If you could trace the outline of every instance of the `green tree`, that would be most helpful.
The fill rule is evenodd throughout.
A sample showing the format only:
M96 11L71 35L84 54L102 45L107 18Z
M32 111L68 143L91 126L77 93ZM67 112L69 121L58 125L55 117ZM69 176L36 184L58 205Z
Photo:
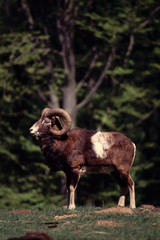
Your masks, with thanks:
M9 196L12 187L14 193L20 198L19 193L27 193L21 202L22 206L29 204L35 207L37 203L28 200L34 198L35 194L39 194L43 196L38 204L42 207L44 200L44 192L49 179L45 173L49 171L44 164L38 147L28 135L28 129L39 116L40 112L46 105L50 107L62 107L70 113L73 121L73 126L77 125L81 127L107 130L120 131L131 137L137 146L137 156L133 171L134 176L137 183L138 202L147 201L157 204L160 199L155 195L160 182L157 169L159 158L159 149L158 145L159 139L158 129L159 119L159 72L160 66L158 62L160 53L159 24L158 16L160 8L156 0L126 1L84 1L71 0L61 1L28 1L24 0L18 1L2 0L0 4L0 92L2 97L0 101L1 114L0 118L1 126L0 130L1 136L1 163L3 191L0 198L4 199L3 206L7 206L4 196L7 191ZM103 175L99 182L99 194L91 194L87 202L95 201L98 195L99 202L106 197L110 198L111 204L118 193L110 187L107 194L103 192L105 180ZM97 177L87 177L88 187L84 178L81 185L87 188L81 195L85 195L90 189L92 181L96 187ZM53 182L53 187L49 187L61 199L57 181L61 178L48 176ZM56 196L52 199L50 190L48 190L48 198L57 205ZM147 199L148 193L151 189L155 189L151 197ZM37 182L39 182L36 193L30 190L35 189ZM110 177L105 177L108 185ZM40 179L35 182L35 175ZM24 188L19 188L23 182ZM150 174L150 181L146 178ZM151 188L155 183L156 188ZM29 193L35 193L30 197ZM13 206L10 201L9 206Z

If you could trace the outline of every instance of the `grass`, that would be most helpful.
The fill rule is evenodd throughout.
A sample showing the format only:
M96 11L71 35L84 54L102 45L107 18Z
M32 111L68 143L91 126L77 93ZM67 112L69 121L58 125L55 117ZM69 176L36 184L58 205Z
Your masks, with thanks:
M93 207L80 207L75 210L71 211L64 209L41 210L29 211L21 211L20 213L17 211L0 211L0 240L7 240L10 238L23 236L26 232L33 231L46 231L50 235L54 237L58 240L85 240L89 239L96 240L98 239L101 240L105 239L110 240L125 240L123 239L137 240L141 239L148 240L156 240L160 239L160 211L156 210L152 211L143 211L140 209L136 210L131 213L119 213L103 211L103 214L100 210Z

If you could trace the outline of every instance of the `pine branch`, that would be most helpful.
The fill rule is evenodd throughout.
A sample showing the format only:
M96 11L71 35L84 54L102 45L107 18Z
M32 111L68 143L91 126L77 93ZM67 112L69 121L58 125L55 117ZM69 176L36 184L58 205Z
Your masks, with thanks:
M21 4L22 8L26 15L28 21L29 27L29 29L32 30L34 29L34 21L32 15L28 6L26 0L21 0Z
M144 27L148 24L149 24L151 20L151 16L152 18L156 12L157 13L160 9L160 6L157 6L150 14L150 18L141 23L135 28L134 27L133 32L130 36L130 40L129 44L125 57L124 62L124 66L126 66L128 61L129 56L130 56L133 49L134 43L134 37L133 33L137 32L137 31L143 27Z
M134 43L134 36L132 33L130 36L130 39L127 51L125 55L124 62L124 66L125 68L128 62L128 60L130 56L133 49Z
M55 95L51 86L49 86L50 94L49 93L50 99L50 101L49 101L42 91L39 89L37 89L37 92L39 96L42 100L42 101L46 103L46 105L47 105L51 108L55 107L59 107L59 102L58 104L57 96Z
M136 122L135 127L139 125L144 121L148 119L151 115L153 115L155 111L156 111L158 107L156 105L148 114L141 118Z
M53 66L52 62L50 58L49 59L48 57L47 62L48 71L51 77L49 84L48 82L49 93L50 101L48 101L48 100L44 94L39 90L37 90L38 94L43 101L50 107L57 107L59 106L58 99L51 86L51 85L54 81ZM30 10L27 4L27 1L25 0L21 0L21 4L23 11L24 11L27 18L29 29L32 30L34 29L34 21ZM50 44L49 40L48 40L43 43L47 46L46 47L47 51L50 51L50 47L49 44ZM45 35L48 35L48 30L46 25L44 25L44 31ZM40 39L36 38L37 41L40 41L38 40ZM47 63L43 62L45 66L45 64Z
M143 27L147 25L151 22L151 19L154 15L156 13L159 11L160 11L160 6L157 6L150 14L150 15L149 19L146 20L138 25L133 31L135 33L136 32Z
M91 73L95 65L95 63L98 58L100 54L98 54L96 53L93 58L89 66L89 68L85 75L84 76L78 84L75 90L76 92L77 93L81 88L84 82L87 80Z
M158 108L158 106L154 106L154 108L147 114L139 119L132 128L127 131L129 132L131 131L138 126L143 122L149 118L155 113Z
M107 60L105 67L100 76L97 82L93 88L92 88L88 94L84 99L84 100L77 105L77 110L78 110L87 104L88 102L97 90L102 83L107 72L111 65L113 59L115 55L115 47L113 47L111 52Z
M13 28L11 22L12 24L12 21L10 11L10 5L8 4L10 4L8 0L5 4L5 10L7 18L7 21L8 27L11 33L14 33ZM1 8L1 4L0 6Z
M47 98L46 97L40 89L37 89L37 92L39 96L43 101L44 102L48 104Z

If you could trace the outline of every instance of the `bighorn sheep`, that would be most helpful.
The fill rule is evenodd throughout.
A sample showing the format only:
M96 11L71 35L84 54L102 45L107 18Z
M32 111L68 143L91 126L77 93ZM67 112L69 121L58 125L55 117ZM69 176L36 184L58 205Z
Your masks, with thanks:
M66 175L68 194L68 198L67 205L69 209L75 209L75 190L82 173L105 173L110 172L116 179L120 187L121 192L120 197L118 202L118 206L125 206L125 196L129 187L130 201L130 207L135 209L135 196L134 183L130 175L130 169L134 160L136 149L135 145L129 138L118 132L101 132L92 130L80 129L77 128L70 130L72 121L70 115L62 109L58 108L45 108L42 112L41 117L30 129L30 134L39 138L42 152L49 167L55 171L63 171ZM63 120L63 125L61 120Z

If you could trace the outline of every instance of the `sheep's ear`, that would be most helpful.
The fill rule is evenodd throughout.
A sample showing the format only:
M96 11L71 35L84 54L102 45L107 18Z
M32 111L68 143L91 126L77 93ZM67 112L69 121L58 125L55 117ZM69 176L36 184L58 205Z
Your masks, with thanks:
M52 117L51 120L52 125L54 125L56 122L56 117Z
M51 120L51 126L53 127L55 125L60 129L64 128L63 127L63 126L60 120L61 120L57 115L56 117L52 117Z
M50 132L55 136L61 136L65 134L70 130L72 122L70 115L64 110L59 108L54 108L50 110L46 115L46 117L50 118L50 119L54 116L58 117L57 121L56 123L57 125L57 122L60 123L60 121L58 121L59 118L63 120L64 124L62 129L61 127L61 130L57 131L58 130L53 130L51 127Z

